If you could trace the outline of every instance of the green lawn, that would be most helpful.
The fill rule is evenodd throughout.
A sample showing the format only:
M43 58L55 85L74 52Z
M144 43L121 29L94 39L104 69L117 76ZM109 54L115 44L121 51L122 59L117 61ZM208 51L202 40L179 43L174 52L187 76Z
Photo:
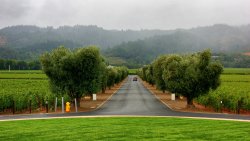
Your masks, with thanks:
M250 122L223 121L213 120L193 119L171 118L160 118L146 117L148 118L132 117L127 118L123 117L115 118L84 118L62 119L38 120L12 121L8 121L0 122L0 140L6 141L15 140L60 140L130 140L146 140L150 141L155 140L205 140L221 141L226 140L241 141L250 140Z

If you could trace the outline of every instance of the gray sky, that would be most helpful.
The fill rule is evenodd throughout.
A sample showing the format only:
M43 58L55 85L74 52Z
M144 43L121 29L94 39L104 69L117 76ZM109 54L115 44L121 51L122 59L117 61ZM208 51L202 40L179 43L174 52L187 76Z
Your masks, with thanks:
M48 26L75 25L96 25L108 29L166 29L187 28L217 24L241 25L250 23L250 0L0 0L0 28L12 25L29 25Z

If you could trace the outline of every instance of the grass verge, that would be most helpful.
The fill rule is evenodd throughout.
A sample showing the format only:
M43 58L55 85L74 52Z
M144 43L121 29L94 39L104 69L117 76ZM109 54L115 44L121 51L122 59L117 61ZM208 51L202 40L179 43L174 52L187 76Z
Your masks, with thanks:
M108 140L150 140L148 141L157 140L217 140L224 141L232 140L237 141L250 140L250 122L224 121L215 120L193 119L175 118L153 117L117 117L109 118L103 117L101 118L76 118L41 120L6 121L0 122L0 139L3 140L41 140Z

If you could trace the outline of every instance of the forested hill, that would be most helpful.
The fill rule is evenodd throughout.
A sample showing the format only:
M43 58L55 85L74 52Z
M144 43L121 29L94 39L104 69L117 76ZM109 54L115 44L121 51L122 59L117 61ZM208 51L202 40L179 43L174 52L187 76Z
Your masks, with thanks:
M244 26L235 27L224 25L215 25L207 27L202 27L186 30L177 30L170 34L151 37L143 40L132 41L118 45L110 49L106 50L105 54L108 55L112 63L112 58L116 58L116 60L119 60L125 64L140 65L148 64L159 55L163 54L178 53L184 53L198 51L210 48L214 54L224 53L228 54L250 52L250 25Z
M184 30L185 29L169 30L142 30L138 31L128 30L108 30L95 26L64 26L56 28L50 27L42 28L35 26L17 26L7 27L0 30L0 59L12 59L25 60L38 59L41 53L52 50L52 49L62 45L69 48L83 47L89 45L96 45L100 47L104 56L105 56L111 65L119 65L123 64L132 67L136 67L148 64L160 54L173 53L184 53L198 51L207 48L211 48L214 53L222 53L226 54L237 53L250 52L250 25L238 26L221 25L202 27Z
M106 30L102 28L95 26L81 26L79 25L71 27L72 26L64 26L57 28L50 27L42 28L35 26L13 26L4 28L0 30L0 58L11 59L23 59L36 58L40 54L45 51L49 51L54 48L58 47L59 45L63 45L70 48L80 47L90 45L95 45L99 46L102 50L122 43L122 42L133 41L156 35L168 34L171 31L155 30L142 30L138 31L126 30Z

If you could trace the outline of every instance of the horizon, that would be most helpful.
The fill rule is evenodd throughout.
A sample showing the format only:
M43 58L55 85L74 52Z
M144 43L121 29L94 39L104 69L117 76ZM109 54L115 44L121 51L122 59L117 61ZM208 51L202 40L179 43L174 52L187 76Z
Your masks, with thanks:
M219 25L230 26L230 27L234 27L249 26L250 24L250 23L236 25L232 25L223 23L214 23L216 24L208 25L201 26L199 25L194 27L186 28L182 28L166 29L162 29L158 28L152 29L108 29L98 25L82 25L78 24L74 25L67 25L55 26L49 25L45 26L33 25L27 25L29 24L25 25L24 24L16 25L12 25L3 27L1 28L0 26L0 30L4 29L5 28L15 27L22 26L34 26L40 28L50 28L52 27L54 29L58 29L62 27L75 27L77 26L92 27L90 26L100 28L104 30L108 30L125 31L135 31L152 30L161 30L165 31L172 30L188 30L198 28L211 27Z
M65 25L73 26L74 25L97 25L106 29L126 30L155 29L167 30L176 29L188 29L193 27L213 25L218 23L230 25L245 25L250 23L250 19L248 18L250 15L250 1L246 0L231 1L225 0L212 0L208 1L204 0L191 0L187 1L177 0L135 0L120 1L112 0L101 1L95 0L77 0L73 1L61 0L55 0L51 1L47 0L38 0L34 1L30 0L2 0L0 7L0 28L15 25L36 25L40 27L52 26L57 27Z

